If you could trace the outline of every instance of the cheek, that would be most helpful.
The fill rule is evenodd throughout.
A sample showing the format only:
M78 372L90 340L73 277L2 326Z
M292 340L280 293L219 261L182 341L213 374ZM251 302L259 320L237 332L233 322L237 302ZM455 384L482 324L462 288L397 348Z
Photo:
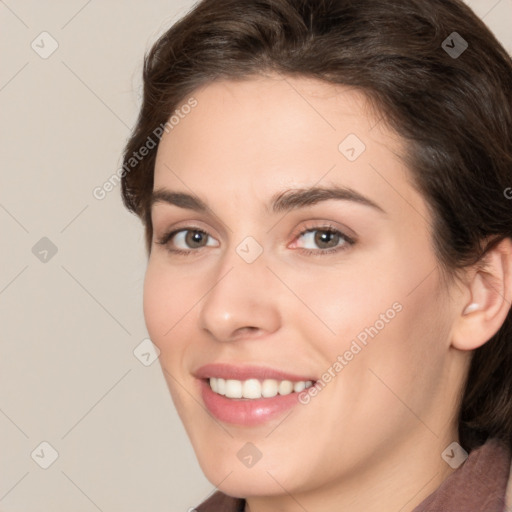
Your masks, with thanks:
M157 261L150 260L145 275L143 291L143 309L146 327L152 342L157 346L160 351L159 361L171 396L178 414L184 419L186 411L194 410L194 403L187 404L188 394L182 392L184 377L182 373L182 363L188 342L186 335L187 327L186 323L187 319L186 314L190 309L185 291L179 284L180 279L176 273L171 271Z
M153 265L149 262L145 275L143 291L143 310L146 326L152 342L162 351L161 337L168 327L164 325L165 312L169 305L165 303L168 299L163 292L163 288L154 269Z
M380 330L383 326L381 315L391 318L396 317L396 311L392 305L403 300L400 281L395 279L393 263L386 264L382 258L378 265L367 263L363 260L353 264L315 273L306 272L302 275L289 276L288 282L293 283L293 289L297 296L301 298L301 303L291 297L290 304L295 304L293 321L300 324L307 334L303 339L322 340L323 349L335 359L338 354L349 346L351 341L359 335L364 340L365 330L376 323Z
M380 254L377 262L366 261L362 257L357 265L312 279L295 278L297 296L307 298L305 302L312 313L299 308L294 311L292 320L301 326L304 339L315 340L316 349L321 352L326 372L342 355L343 361L330 371L344 376L338 384L351 389L350 396L366 396L366 404L394 402L399 408L400 404L390 389L402 390L414 400L421 400L422 394L431 392L430 379L435 379L441 371L443 359L446 355L446 344L449 333L449 320L443 293L439 286L439 275L434 270L435 262L424 255L421 261L412 261L410 257L400 259L400 254L390 250L388 254ZM423 385L411 386L412 381Z
M365 408L364 415L374 415L391 424L402 416L401 424L414 426L418 419L409 411L428 411L433 403L442 396L441 388L444 362L446 358L450 324L446 306L443 313L444 296L439 289L438 275L434 273L412 292L414 280L405 279L389 282L389 286L395 286L392 291L382 292L382 296L386 297L383 306L389 306L394 302L400 306L393 315L386 314L382 306L375 308L377 301L372 304L373 318L367 317L368 321L359 332L368 334L365 345L357 356L357 361L350 369L352 391L354 396L358 396ZM384 313L383 322L376 321L380 313Z
M177 338L174 334L180 325L179 319L186 313L186 305L189 301L186 292L187 288L180 286L175 274L156 262L150 260L145 275L143 291L143 311L147 329L153 343L160 349L161 353L165 355L171 339L174 347Z

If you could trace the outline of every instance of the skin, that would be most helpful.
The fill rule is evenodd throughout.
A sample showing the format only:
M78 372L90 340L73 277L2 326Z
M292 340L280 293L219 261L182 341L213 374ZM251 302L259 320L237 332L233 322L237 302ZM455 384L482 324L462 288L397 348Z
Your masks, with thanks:
M440 456L446 447L457 439L458 398L469 364L470 350L489 339L506 316L506 305L493 303L493 321L483 322L477 311L463 318L462 310L476 298L484 304L488 295L482 279L444 286L432 244L431 220L424 199L411 185L410 173L399 157L404 145L369 108L360 92L314 80L273 75L238 81L218 81L194 91L198 104L159 142L153 187L195 194L210 206L207 214L158 201L152 208L154 238L144 283L144 313L150 338L160 350L160 361L171 395L206 477L224 493L246 498L249 511L412 511L454 471ZM403 308L307 405L298 405L277 419L253 428L221 423L206 411L193 372L210 361L269 366L300 375L322 376L350 346L354 338L398 302ZM265 207L272 195L292 188L336 185L350 187L377 203L386 213L359 203L332 199L285 213L273 213ZM326 223L357 240L353 246L335 239L339 252L320 255L330 245L298 233L315 227L321 231ZM206 230L201 249L177 236L165 246L156 243L170 228ZM356 134L367 149L352 163L337 148L348 134ZM254 238L264 251L253 263L246 263L235 250L248 235ZM247 441L255 444L263 457L249 469L236 456ZM190 250L187 256L168 252L172 247ZM509 297L510 277L503 297Z

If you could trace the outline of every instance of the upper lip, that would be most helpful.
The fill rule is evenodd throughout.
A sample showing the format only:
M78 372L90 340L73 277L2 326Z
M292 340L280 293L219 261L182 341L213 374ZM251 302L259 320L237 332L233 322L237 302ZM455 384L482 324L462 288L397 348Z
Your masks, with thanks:
M304 381L316 381L316 379L309 376L302 376L275 369L269 367L257 366L239 366L226 363L212 363L202 366L194 372L194 376L200 379L215 378L231 379L243 381L253 378L263 380L267 379L284 380L289 380L293 382Z

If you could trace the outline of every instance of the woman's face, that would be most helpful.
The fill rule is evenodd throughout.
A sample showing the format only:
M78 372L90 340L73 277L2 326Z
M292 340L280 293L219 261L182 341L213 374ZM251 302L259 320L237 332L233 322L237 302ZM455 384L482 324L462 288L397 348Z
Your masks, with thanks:
M430 218L424 199L410 186L409 173L397 155L402 150L399 139L371 114L359 92L313 80L273 77L212 83L194 92L194 108L184 108L159 144L154 179L155 202L152 207L154 237L144 285L144 313L150 338L161 351L160 360L174 402L207 478L229 495L250 496L304 492L343 481L348 482L393 460L402 465L412 453L441 460L441 450L455 439L456 396L464 368L449 342L456 311L442 282L431 242ZM156 243L173 230L165 245Z

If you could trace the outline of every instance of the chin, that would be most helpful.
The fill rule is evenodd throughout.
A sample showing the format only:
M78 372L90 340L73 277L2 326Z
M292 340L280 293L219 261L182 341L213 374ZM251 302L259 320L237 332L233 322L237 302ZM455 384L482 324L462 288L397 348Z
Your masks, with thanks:
M274 496L283 494L283 487L289 488L287 485L281 486L276 482L283 482L284 476L272 473L273 478L263 470L256 471L255 468L248 470L233 470L222 473L216 469L213 468L211 472L205 472L206 478L221 491L230 496L238 498L244 498L258 496Z
M196 454L200 466L206 478L221 491L230 496L241 498L253 496L274 496L283 494L283 487L289 492L295 492L298 487L307 486L307 475L296 471L300 464L282 457L277 462L274 457L265 459L265 455L251 467L246 467L238 457L237 452L245 445L245 441L233 441L233 448L224 445L213 453L210 445L210 451L202 454Z

